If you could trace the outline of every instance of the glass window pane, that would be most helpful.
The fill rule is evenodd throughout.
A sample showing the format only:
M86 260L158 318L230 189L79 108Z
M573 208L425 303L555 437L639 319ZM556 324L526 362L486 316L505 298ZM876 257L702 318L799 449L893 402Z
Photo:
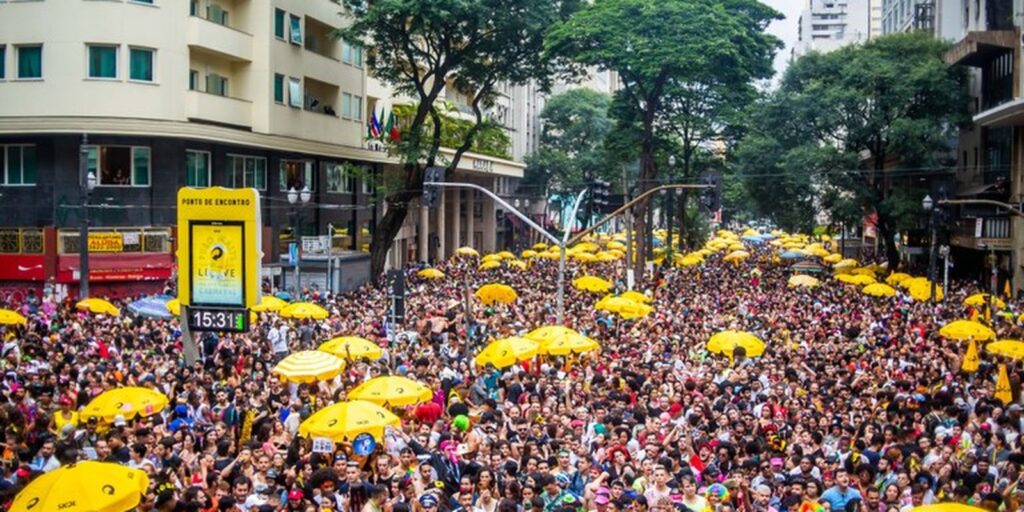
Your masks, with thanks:
M296 78L289 78L289 106L301 108L302 104L301 86L300 79Z
M343 63L352 64L352 48L350 44L346 41L342 41L342 55L341 59Z
M354 96L352 107L351 117L354 119L361 119L362 113L362 98L359 96Z
M362 49L359 45L353 47L353 56L354 66L361 67L363 63L362 58Z
M89 77L94 78L116 78L117 74L116 69L116 55L117 51L115 47L103 46L89 46Z
M150 149L145 147L133 148L133 184L137 186L149 186L150 157Z
M284 76L279 74L274 74L274 101L280 103L284 103Z
M37 179L36 147L31 145L29 146L22 146L22 184L35 184Z
M280 9L275 9L274 29L274 33L276 37L284 39L285 35L285 12Z
M352 100L352 96L347 93L343 93L342 102L342 117L348 119L346 118L351 118L351 113L352 105L351 107Z
M98 177L99 183L103 185L122 186L130 186L132 183L132 163L131 148L125 147L99 146L99 173Z
M21 151L19 146L6 146L6 166L7 172L6 183L14 185L21 184Z
M6 60L6 48L4 45L0 45L0 79L6 78L6 66L5 68Z
M303 40L301 30L301 21L299 17L295 16L290 16L290 29L291 41L293 44L297 44L301 45Z
M256 177L255 188L262 190L266 190L266 159L260 158L256 159Z
M146 49L138 49L134 48L130 50L130 77L133 80L148 81L153 81L153 51Z
M17 48L18 54L18 78L42 78L41 67L42 47L38 46L32 47L23 47Z

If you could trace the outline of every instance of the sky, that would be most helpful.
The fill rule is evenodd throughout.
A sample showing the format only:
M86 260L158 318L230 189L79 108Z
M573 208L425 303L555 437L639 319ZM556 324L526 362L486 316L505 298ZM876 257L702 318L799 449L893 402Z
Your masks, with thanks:
M805 3L803 0L760 0L785 15L785 20L773 22L767 30L785 43L785 48L779 51L775 59L776 78L772 82L777 83L781 74L785 69L790 56L790 52L797 40L798 34L798 19Z

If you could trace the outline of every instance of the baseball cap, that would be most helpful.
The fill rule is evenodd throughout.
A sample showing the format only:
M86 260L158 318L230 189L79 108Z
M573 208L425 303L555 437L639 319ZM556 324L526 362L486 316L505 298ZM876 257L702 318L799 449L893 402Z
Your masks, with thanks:
M597 490L595 498L595 503L599 505L607 505L610 501L610 493L609 489L605 487L602 487Z
M296 501L301 500L305 497L304 496L303 492L300 490L293 490L288 493L288 496L287 496L289 500L294 500Z
M428 508L436 507L438 502L436 497L432 494L425 494L419 497L419 502L423 507Z

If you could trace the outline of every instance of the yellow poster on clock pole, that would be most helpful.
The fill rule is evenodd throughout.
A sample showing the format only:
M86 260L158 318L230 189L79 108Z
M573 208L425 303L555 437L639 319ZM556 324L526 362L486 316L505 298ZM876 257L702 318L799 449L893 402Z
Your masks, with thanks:
M178 191L178 295L181 305L248 308L258 304L260 295L261 260L260 241L261 226L258 190L253 189L183 188Z

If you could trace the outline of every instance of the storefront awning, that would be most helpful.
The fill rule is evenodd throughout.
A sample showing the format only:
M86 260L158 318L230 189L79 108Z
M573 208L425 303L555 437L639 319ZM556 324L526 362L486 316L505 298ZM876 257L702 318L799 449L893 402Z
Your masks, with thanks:
M1014 50L1017 43L1017 36L1015 31L971 31L944 54L945 61L952 65L960 64L975 67L980 67L996 55Z

